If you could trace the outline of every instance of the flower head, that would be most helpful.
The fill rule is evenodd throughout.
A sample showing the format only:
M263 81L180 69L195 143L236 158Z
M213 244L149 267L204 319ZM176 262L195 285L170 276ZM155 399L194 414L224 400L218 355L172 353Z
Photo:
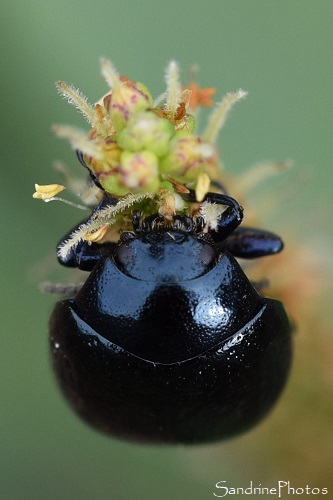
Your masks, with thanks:
M212 88L200 93L193 83L187 88L181 87L178 64L172 60L167 67L165 79L167 87L161 103L154 104L150 91L144 84L120 76L110 61L103 58L101 62L103 76L110 89L95 105L91 105L81 91L63 82L57 82L58 91L82 113L91 126L90 131L86 132L62 125L52 128L59 137L67 138L74 149L79 150L92 175L100 184L104 190L120 197L133 192L137 193L154 191L161 204L166 197L161 195L161 190L165 190L165 175L171 175L180 183L196 189L200 178L200 197L203 198L210 182L202 183L203 175L212 178L216 177L219 166L218 157L212 141L204 139L195 133L195 120L188 110L190 106L192 93L196 101L192 108L201 104L211 105ZM170 195L175 195L176 190L173 184L168 184ZM218 123L214 130L215 136L220 125Z

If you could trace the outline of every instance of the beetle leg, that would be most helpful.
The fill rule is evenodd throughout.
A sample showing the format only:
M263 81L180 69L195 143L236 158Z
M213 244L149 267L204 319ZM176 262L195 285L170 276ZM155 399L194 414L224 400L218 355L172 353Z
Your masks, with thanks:
M212 236L217 244L218 248L222 250L227 250L236 257L247 259L262 257L278 253L283 249L283 241L275 234L268 231L257 229L243 227L245 228L239 228L231 235L226 239L228 240L221 241L212 232Z
M89 243L84 241L78 244L77 244L65 259L58 257L59 262L63 265L67 267L74 267L86 271L92 271L95 265L100 259L103 255L111 253L116 247L116 243L109 242L107 243ZM58 246L63 242L61 241Z
M205 196L203 201L207 201L213 204L226 205L227 209L220 216L218 221L216 230L211 232L214 241L222 241L235 231L242 221L243 217L243 210L242 208L235 199L227 195L210 192L208 192ZM189 193L182 195L183 199L192 202L196 201L195 193L192 189Z
M211 183L211 185L215 187L224 194L227 195L228 195L228 192L226 188L223 184L218 181L214 180L212 180Z
M114 249L117 243L108 242L106 243L93 243L86 241L81 241L70 250L66 257L62 257L58 255L58 259L61 264L67 267L75 267L87 271L91 271L97 262L104 254L108 253ZM64 236L57 246L58 251L64 242L84 223L88 223L94 220L94 218L100 211L102 209L108 206L117 204L118 200L108 194L105 194L100 203L96 207L88 219L82 221Z
M211 202L220 203L224 205L228 205L228 207L221 215L218 221L216 230L211 232L213 239L217 238L217 242L218 241L224 240L235 231L243 220L243 210L240 206L233 198L222 195L218 196L223 196L223 200L219 201L214 201L216 200L205 198Z
M76 152L77 157L82 166L84 166L89 172L90 177L94 183L99 189L103 190L103 188L99 182L97 178L92 171L88 166L84 159L84 155L83 155L82 151L77 149Z

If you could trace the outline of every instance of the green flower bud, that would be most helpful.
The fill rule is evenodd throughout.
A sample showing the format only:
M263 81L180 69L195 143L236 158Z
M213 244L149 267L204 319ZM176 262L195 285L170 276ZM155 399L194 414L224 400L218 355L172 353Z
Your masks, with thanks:
M212 167L216 166L216 151L212 145L193 135L188 132L180 131L171 140L168 154L161 160L160 167L160 172L181 178L183 182L196 182L199 176L202 172L209 171Z
M121 179L118 172L115 170L108 172L103 172L99 175L98 179L101 185L106 192L111 193L116 196L123 196L129 193L131 191L127 187L121 184Z
M159 186L158 160L156 156L149 151L142 151L137 153L133 153L128 151L123 151L120 156L119 166L111 170L102 172L98 175L98 179L104 189L108 192L118 196L123 196L131 192L153 192L157 190Z
M120 172L122 184L127 187L130 191L139 189L141 191L154 191L158 188L159 184L158 159L151 151L142 151L136 153L125 151L121 154L121 161Z
M164 118L159 117L157 114L151 111L147 111L133 115L129 118L126 128L119 133L118 140L118 144L122 149L137 152L143 150L148 150L155 154L157 157L161 157L165 155L169 148L169 143L171 138L175 133L174 127L170 121Z
M119 133L126 125L129 119L132 114L143 111L152 105L151 100L151 96L145 93L140 89L134 83L125 81L121 83L113 89L110 100L108 104L108 111L111 119L112 125Z
M147 98L148 106L150 108L152 108L154 103L153 97L152 96L149 90L146 86L146 85L141 82L137 82L133 84L138 90L140 92Z

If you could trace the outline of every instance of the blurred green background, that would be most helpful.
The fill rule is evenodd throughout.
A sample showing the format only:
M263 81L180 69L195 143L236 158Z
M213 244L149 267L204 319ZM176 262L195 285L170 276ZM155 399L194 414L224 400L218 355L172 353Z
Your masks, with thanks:
M156 97L164 89L163 74L166 63L173 57L182 65L184 77L192 62L200 65L199 82L204 86L216 86L218 100L225 92L243 88L249 92L248 98L236 107L221 136L219 145L228 170L237 172L262 159L293 159L298 173L289 184L296 183L294 200L286 201L283 195L284 224L273 223L308 247L318 261L324 260L323 268L329 280L332 276L332 264L326 258L332 246L332 171L333 3L329 0L266 0L160 1L114 0L89 2L74 0L4 0L1 10L1 190L2 224L1 266L0 499L148 499L212 499L216 481L225 480L229 486L248 486L250 481L274 488L278 480L291 482L291 486L329 487L333 468L332 433L333 427L332 394L333 382L332 327L328 295L316 293L306 306L311 322L295 336L295 364L288 387L276 408L262 424L247 434L226 443L194 448L166 448L134 445L106 438L83 425L66 405L57 389L49 363L47 332L47 321L57 297L40 294L38 282L56 275L54 249L59 238L82 217L77 210L58 204L44 204L31 198L34 183L51 183L59 180L51 165L56 158L80 169L68 144L55 138L50 131L51 123L68 123L84 127L83 119L57 95L53 82L60 78L79 87L93 103L105 92L106 87L99 74L99 56L109 56L122 74L146 83Z

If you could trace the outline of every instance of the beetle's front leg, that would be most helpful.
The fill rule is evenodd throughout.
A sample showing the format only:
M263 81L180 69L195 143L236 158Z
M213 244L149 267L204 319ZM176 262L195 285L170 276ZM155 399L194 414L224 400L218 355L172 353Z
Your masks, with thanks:
M227 209L222 213L218 221L216 230L211 232L214 241L218 242L224 240L236 230L241 223L243 219L243 209L236 200L226 195L211 193L207 193L205 200L211 203L215 203L225 205L227 205Z
M242 221L243 217L243 210L236 200L226 195L214 193L207 193L204 200L213 203L228 205L228 208L221 214L215 231L212 230L210 234L219 248L224 251L227 250L236 257L247 259L262 257L278 253L283 249L283 243L280 237L271 232L259 229L238 227Z
M99 189L103 190L103 188L96 176L88 166L84 158L84 154L80 150L76 150L76 154L78 159L82 166L84 166L89 172L90 177L94 183Z
M104 208L111 205L116 205L118 201L115 197L110 196L109 194L105 194L88 219L81 222L65 235L65 237L57 244L58 259L61 264L67 267L75 267L82 270L91 271L97 262L101 257L115 248L116 243L109 242L100 244L101 243L92 243L84 240L73 246L65 257L61 256L59 251L62 246L70 237L83 223L85 224L93 221L96 215Z
M210 233L216 243L217 242L225 240L241 223L243 219L243 209L235 199L227 195L209 192L205 195L204 200L212 204L226 205L227 209L222 213L218 220L216 229ZM187 195L183 195L183 199L193 202L197 201L195 196L195 192L191 190Z

